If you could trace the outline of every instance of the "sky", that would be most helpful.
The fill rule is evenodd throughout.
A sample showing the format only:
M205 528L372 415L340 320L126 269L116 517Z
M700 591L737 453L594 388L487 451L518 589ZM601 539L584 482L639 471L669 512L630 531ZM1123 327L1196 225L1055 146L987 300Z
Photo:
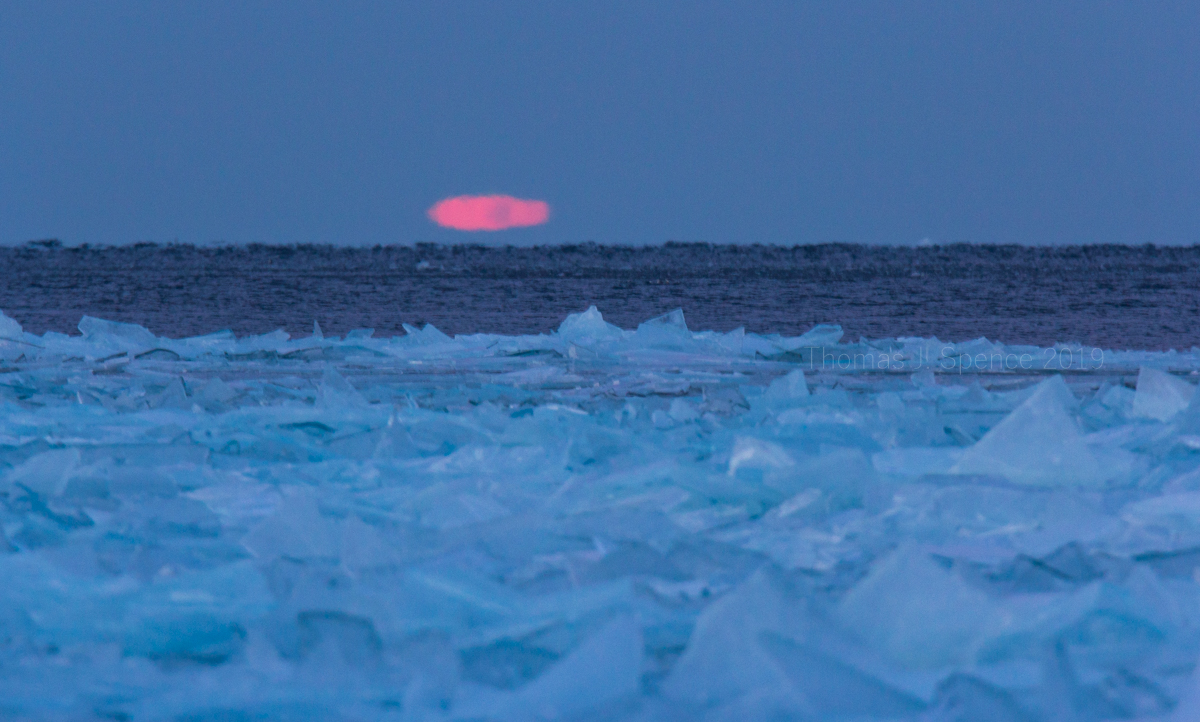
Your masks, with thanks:
M771 2L524 2L169 2L0 1L0 244L56 238L69 245L141 242L399 244L422 242L511 244L708 242L797 244L802 243L1200 243L1200 2ZM465 195L505 195L549 204L547 223L500 231L461 231L434 225L429 210L442 199Z

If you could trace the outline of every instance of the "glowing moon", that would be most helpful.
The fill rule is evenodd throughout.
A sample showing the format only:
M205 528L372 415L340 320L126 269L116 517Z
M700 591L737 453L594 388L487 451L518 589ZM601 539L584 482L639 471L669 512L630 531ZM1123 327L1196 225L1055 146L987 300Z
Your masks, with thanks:
M441 200L429 209L428 215L431 220L441 226L464 231L493 231L539 225L548 221L550 208L546 201L520 199L505 195L471 196L464 195Z

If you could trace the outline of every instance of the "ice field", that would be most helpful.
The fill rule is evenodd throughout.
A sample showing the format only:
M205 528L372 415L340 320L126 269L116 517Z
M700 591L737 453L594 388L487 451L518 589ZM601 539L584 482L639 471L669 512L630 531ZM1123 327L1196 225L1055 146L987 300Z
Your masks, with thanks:
M567 317L555 334L447 336L430 326L391 339L353 331L343 338L211 335L177 340L157 337L139 326L84 317L77 335L24 333L17 322L0 314L0 715L5 720L956 720L976 722L1031 720L1200 719L1200 407L1193 389L1200 370L1200 349L1161 353L910 338L849 341L837 326L819 326L799 337L689 331L679 311L622 331L593 309Z

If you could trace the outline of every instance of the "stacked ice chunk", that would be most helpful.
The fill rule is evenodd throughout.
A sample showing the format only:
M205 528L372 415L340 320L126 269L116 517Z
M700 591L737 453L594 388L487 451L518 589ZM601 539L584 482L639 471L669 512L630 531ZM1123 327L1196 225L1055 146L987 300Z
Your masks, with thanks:
M623 331L591 308L547 336L448 336L430 327L379 340L368 331L293 339L280 332L240 340L227 332L174 341L137 326L85 317L78 336L29 334L0 314L0 716L7 719L648 720L1200 720L1200 403L1193 392L1200 353L1108 352L1069 344L1046 349L908 338L844 342L839 327L820 326L799 338L689 331L679 311Z

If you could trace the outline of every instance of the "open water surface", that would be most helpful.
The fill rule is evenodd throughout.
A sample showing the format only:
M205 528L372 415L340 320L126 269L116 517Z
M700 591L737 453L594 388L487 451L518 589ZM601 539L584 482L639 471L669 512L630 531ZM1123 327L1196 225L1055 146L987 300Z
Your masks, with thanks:
M317 320L326 334L341 334L353 328L373 328L378 336L402 334L402 324L431 324L451 335L479 332L521 334L552 331L567 314L595 304L609 321L626 328L681 306L691 329L727 331L742 325L751 332L796 335L818 323L841 323L848 338L926 336L958 341L984 336L1004 342L1048 346L1056 342L1077 342L1104 348L1187 349L1200 342L1200 247L1109 246L1039 247L958 245L922 248L869 247L839 244L791 247L678 244L644 248L585 245L532 248L421 245L366 248L286 246L201 247L145 244L103 248L69 248L46 243L0 249L0 308L34 334L52 330L73 334L82 314L141 324L157 334L180 338L228 328L241 336L279 329L307 335Z

